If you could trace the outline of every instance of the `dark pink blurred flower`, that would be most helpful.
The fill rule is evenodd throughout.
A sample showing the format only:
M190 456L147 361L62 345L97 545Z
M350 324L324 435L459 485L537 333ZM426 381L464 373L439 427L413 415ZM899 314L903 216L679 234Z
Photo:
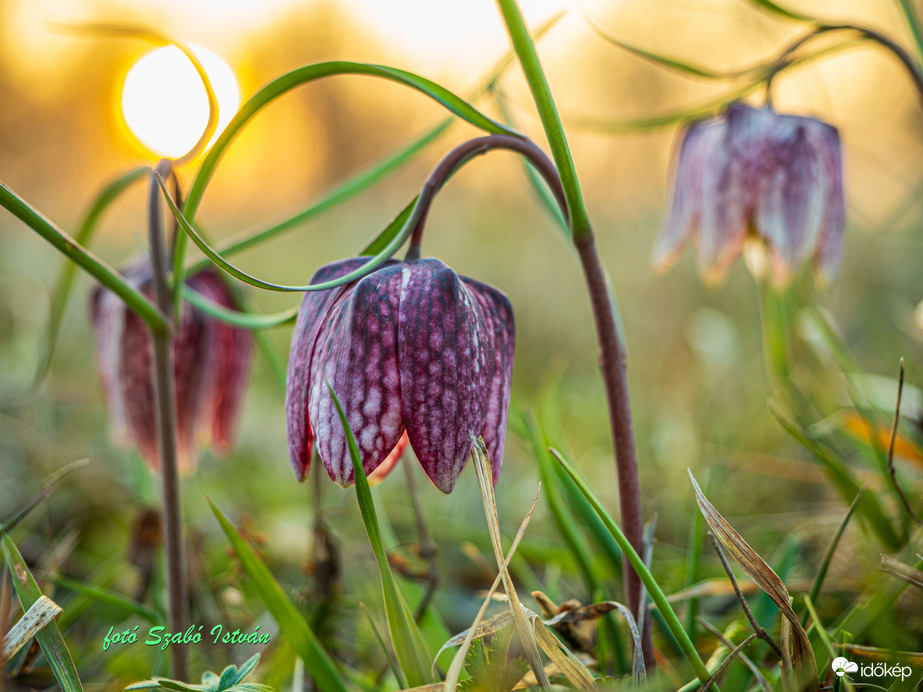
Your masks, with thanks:
M219 453L226 453L232 445L252 357L252 337L248 331L221 322L184 302L179 328L174 338L173 349L178 435L179 466L182 471L194 469L199 445L210 434L212 445ZM91 294L91 319L97 343L97 367L109 408L111 425L117 440L124 444L134 443L152 468L159 468L158 437L155 417L151 341L146 326L116 295L98 285ZM225 308L237 309L236 303L227 287L217 274L207 270L188 278L186 285ZM149 296L153 295L150 266L142 263L125 272L125 277Z
M407 439L428 476L440 491L450 492L471 451L470 431L484 437L496 483L502 461L507 422L514 349L513 313L507 297L492 287L458 275L438 259L421 259L402 262L392 261L358 281L329 291L306 293L296 325L289 359L286 408L290 458L299 481L306 476L314 444L331 478L345 488L355 480L345 435L327 386L329 381L340 400L356 438L366 474L394 464ZM321 268L312 279L313 284L338 278L363 265L365 257L336 262Z
M840 141L836 128L811 117L778 114L769 108L756 109L738 102L718 117L693 123L684 130L674 173L674 189L671 212L653 253L654 265L663 270L672 267L690 236L696 247L700 271L709 282L720 282L749 239L758 240L768 255L772 277L777 285L786 283L794 271L810 257L822 280L832 277L839 260L845 216Z

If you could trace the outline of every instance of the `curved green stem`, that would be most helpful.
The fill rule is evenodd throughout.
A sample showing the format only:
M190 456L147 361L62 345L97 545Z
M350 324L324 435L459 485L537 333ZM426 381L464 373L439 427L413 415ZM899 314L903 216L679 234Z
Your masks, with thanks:
M592 232L573 160L556 106L553 99L532 39L515 0L497 0L501 12L509 33L514 50L517 55L534 99L563 185L571 218L571 227L574 237Z
M295 307L275 314L255 314L226 308L213 301L191 288L186 284L183 289L183 298L189 303L203 312L222 322L248 330L259 330L293 323L297 316L299 308Z
M184 211L189 220L194 220L205 190L223 153L240 130L263 108L274 100L297 86L330 76L349 74L373 76L395 82L414 89L430 97L445 107L451 112L487 132L515 134L505 126L489 118L452 92L433 82L410 72L380 65L342 61L334 61L308 65L289 72L268 84L244 104L219 137L204 159L190 188ZM173 285L182 285L185 271L186 236L179 236L174 257L173 272Z
M914 40L920 58L923 59L923 27L911 0L897 0L900 6Z
M70 260L82 268L121 298L130 309L153 331L169 331L169 321L165 314L148 298L113 268L77 243L75 239L58 227L0 181L0 204L41 236Z

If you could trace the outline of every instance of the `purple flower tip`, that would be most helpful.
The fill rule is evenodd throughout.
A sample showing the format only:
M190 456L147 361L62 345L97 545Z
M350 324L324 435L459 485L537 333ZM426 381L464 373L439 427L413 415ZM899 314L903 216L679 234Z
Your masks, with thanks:
M178 430L179 469L187 472L194 469L200 438L209 436L217 452L226 453L232 445L252 357L252 337L248 331L227 325L184 302L179 326L173 341L174 376ZM160 465L154 401L151 340L146 326L114 293L97 285L91 295L91 321L97 344L97 368L109 408L111 424L118 442L135 444L148 463L156 469ZM186 285L223 307L237 309L236 303L227 287L215 272L207 270L187 278ZM125 277L149 297L153 295L150 265L144 262L124 272Z
M358 281L335 289L305 294L293 336L289 361L286 406L290 456L297 478L304 480L314 445L331 478L345 488L355 481L346 438L326 383L332 384L356 438L366 475L393 465L407 440L430 479L442 492L450 493L471 451L470 431L482 436L486 442L496 483L502 462L510 394L514 346L514 325L511 305L501 291L458 275L438 259L422 259L402 262L392 261ZM331 280L360 267L367 258L341 260L319 269L311 283Z
M718 117L693 123L683 131L674 173L674 188L671 211L652 254L655 266L664 271L674 264L690 236L696 246L700 271L709 282L721 281L749 238L758 240L765 250L775 285L784 285L799 266L811 257L822 281L831 278L839 261L845 216L840 139L836 128L814 118L779 114L768 108L758 109L736 102Z

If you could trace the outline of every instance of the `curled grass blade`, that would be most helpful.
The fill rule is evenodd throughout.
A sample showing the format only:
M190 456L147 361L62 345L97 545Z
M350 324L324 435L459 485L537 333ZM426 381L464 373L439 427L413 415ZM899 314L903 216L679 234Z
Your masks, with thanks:
M285 593L258 555L210 498L205 498L241 564L286 640L297 653L320 688L327 692L348 692L337 666L324 649L305 619Z
M82 692L83 688L72 658L58 626L55 622L51 622L36 634L36 638L63 692ZM18 549L8 534L2 533L2 539L4 559L10 570L15 591L24 610L28 611L42 596L41 591Z
M179 209L166 187L164 180L158 175L158 181L170 209L184 231L216 266L240 281L262 289L280 292L309 292L326 290L353 282L372 272L386 262L400 247L410 234L414 225L424 211L424 194L418 198L413 210L400 230L386 246L376 255L372 257L360 268L332 281L306 285L285 285L268 282L246 273L230 263L214 250Z
M261 110L275 99L296 87L326 77L351 74L378 77L409 87L428 96L460 118L489 133L516 134L503 125L487 117L463 99L432 81L410 72L382 65L341 61L333 61L304 66L291 71L272 81L247 101L225 128L205 157L190 188L184 210L190 219L194 220L207 184L213 176L218 163L230 143L248 122ZM177 284L183 283L186 243L185 235L177 238L174 260L174 279Z
M44 216L7 186L0 181L0 204L47 241L68 259L86 271L103 285L117 294L134 313L152 330L161 331L168 329L169 323L167 318L157 306L119 273L102 260L87 250L72 237Z
M646 588L652 601L662 616L667 627L679 645L685 658L693 669L700 682L704 683L710 678L711 674L700 657L692 642L653 575L629 542L624 534L573 467L553 448L552 453L577 486L580 491L593 508L621 549ZM717 687L712 685L713 690Z
M218 252L226 257L254 246L308 221L350 199L402 167L443 134L458 120L453 116L444 120L411 142L354 175L310 204L306 209L296 215L262 230L249 233L238 239L232 239L218 248ZM513 52L508 52L494 66L478 86L469 93L467 100L472 102L492 87L512 62ZM536 30L536 40L544 35L564 16L563 12L552 17ZM192 274L209 265L206 257L187 267L186 274ZM361 255L375 254L377 250L365 249Z
M261 315L228 309L214 302L188 286L183 287L183 296L188 302L203 312L222 322L248 330L260 330L295 323L299 308L295 307L278 313Z
M172 45L179 49L190 62L195 70L205 91L208 104L208 118L205 129L189 151L173 160L174 165L178 166L193 159L200 154L216 131L218 120L218 102L209 76L202 63L190 46L171 37L167 34L139 25L111 23L87 23L70 25L58 25L59 29L73 32L103 36L132 38L146 41L159 45Z
M369 484L363 468L357 444L341 404L329 382L328 387L346 436L349 453L353 464L357 497L363 522L379 568L388 626L393 646L399 665L409 685L418 686L432 682L432 677L427 675L427 659L419 629L398 589L389 565Z

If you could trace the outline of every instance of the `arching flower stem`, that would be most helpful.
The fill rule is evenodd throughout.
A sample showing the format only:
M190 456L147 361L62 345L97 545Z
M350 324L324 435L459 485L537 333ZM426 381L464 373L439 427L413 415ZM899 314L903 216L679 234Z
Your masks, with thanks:
M405 260L419 259L422 236L429 210L435 195L455 172L471 159L496 149L503 149L516 152L524 156L548 184L565 217L568 218L567 204L560 178L554 164L544 152L530 140L522 137L497 134L466 141L449 152L436 166L423 186L420 196L423 203L418 220L413 230Z

